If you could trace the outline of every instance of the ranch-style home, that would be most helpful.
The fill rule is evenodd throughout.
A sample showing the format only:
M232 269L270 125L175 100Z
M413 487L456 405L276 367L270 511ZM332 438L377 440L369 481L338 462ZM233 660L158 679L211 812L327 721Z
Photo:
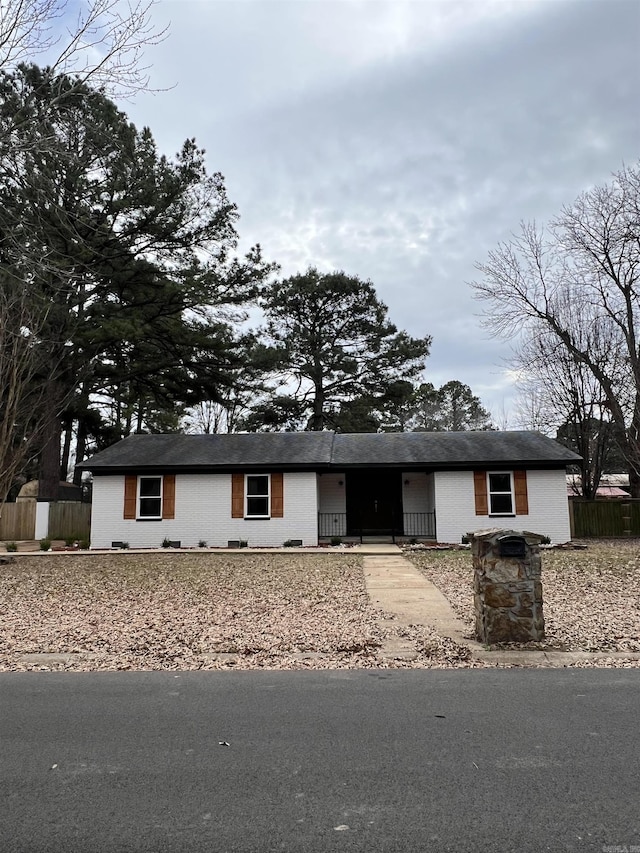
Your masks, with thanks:
M209 547L228 547L230 543L245 543L249 546L278 547L289 541L309 547L336 537L390 537L458 543L467 531L498 527L528 530L548 536L554 542L568 541L570 534L565 467L580 458L554 441L534 432L486 432L339 434L328 432L236 434L226 435L132 435L84 462L81 467L93 473L92 548L109 548L125 541L131 547L159 547L164 539L188 548L205 541Z

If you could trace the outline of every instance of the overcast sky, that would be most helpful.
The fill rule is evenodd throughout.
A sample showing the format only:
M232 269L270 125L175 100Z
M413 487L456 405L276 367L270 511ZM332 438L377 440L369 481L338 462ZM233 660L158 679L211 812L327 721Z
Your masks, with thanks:
M434 340L425 378L439 385L453 378L468 383L499 420L511 409L514 390L503 364L509 346L491 339L479 324L479 308L467 283L477 276L473 266L525 220L548 221L583 190L609 180L611 173L640 155L640 2L636 0L269 0L160 0L153 14L158 27L170 23L168 39L148 52L153 88L175 87L122 105L138 126L149 125L163 153L171 155L192 135L206 149L209 170L223 172L230 198L239 206L241 249L260 242L266 257L279 263L285 276L312 265L327 271L337 269L371 280L397 326L416 336L431 334Z

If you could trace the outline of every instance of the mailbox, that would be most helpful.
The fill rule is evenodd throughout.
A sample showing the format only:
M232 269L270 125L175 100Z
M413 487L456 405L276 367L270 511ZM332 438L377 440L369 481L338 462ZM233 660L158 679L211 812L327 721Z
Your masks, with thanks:
M504 557L518 559L524 559L526 555L526 542L524 538L519 536L504 536L499 539L499 553L500 557Z
M475 636L479 642L488 645L507 643L521 643L544 640L544 622L539 544L543 537L535 533L505 529L479 530L470 534L474 575Z

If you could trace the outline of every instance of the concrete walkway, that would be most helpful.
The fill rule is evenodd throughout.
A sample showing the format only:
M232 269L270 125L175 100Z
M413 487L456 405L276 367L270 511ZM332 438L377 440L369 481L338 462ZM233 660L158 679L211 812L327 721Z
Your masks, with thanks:
M396 547L395 553L375 554L368 550L363 558L363 566L367 589L373 605L393 615L395 624L406 625L427 624L433 627L440 635L447 636L462 644L468 644L473 642L465 639L464 634L468 632L465 626L455 615L448 601L436 586L430 581L402 555L400 549ZM474 644L480 649L480 644Z
M473 658L491 664L505 666L562 667L581 662L601 660L604 667L609 659L640 660L640 654L629 652L580 652L513 650L488 650L470 637L468 628L456 615L444 595L403 555L399 547L395 545L363 544L356 549L363 554L363 567L367 590L373 605L389 614L392 619L382 621L382 625L426 625L434 628L440 636L448 637L470 649ZM383 656L396 659L414 659L417 655L409 640L391 639L382 649Z

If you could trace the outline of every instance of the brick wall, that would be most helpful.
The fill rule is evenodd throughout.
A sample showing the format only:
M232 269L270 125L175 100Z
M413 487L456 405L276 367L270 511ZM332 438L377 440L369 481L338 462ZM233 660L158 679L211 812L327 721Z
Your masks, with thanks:
M301 539L306 546L317 544L317 490L315 473L284 473L284 517L280 519L250 520L231 518L231 475L176 475L176 506L174 519L157 521L123 520L124 476L103 476L94 478L91 547L96 548L110 547L112 541L127 541L130 547L159 547L163 539L180 540L183 547L196 546L201 539L211 547L226 547L229 540L246 540L249 546L278 547L289 539Z
M476 516L475 511L473 476L472 471L435 472L437 541L459 543L463 534L474 530L501 527L526 530L551 537L552 542L564 542L570 539L569 513L564 469L554 470L527 471L527 483L529 514L511 517L497 516Z

